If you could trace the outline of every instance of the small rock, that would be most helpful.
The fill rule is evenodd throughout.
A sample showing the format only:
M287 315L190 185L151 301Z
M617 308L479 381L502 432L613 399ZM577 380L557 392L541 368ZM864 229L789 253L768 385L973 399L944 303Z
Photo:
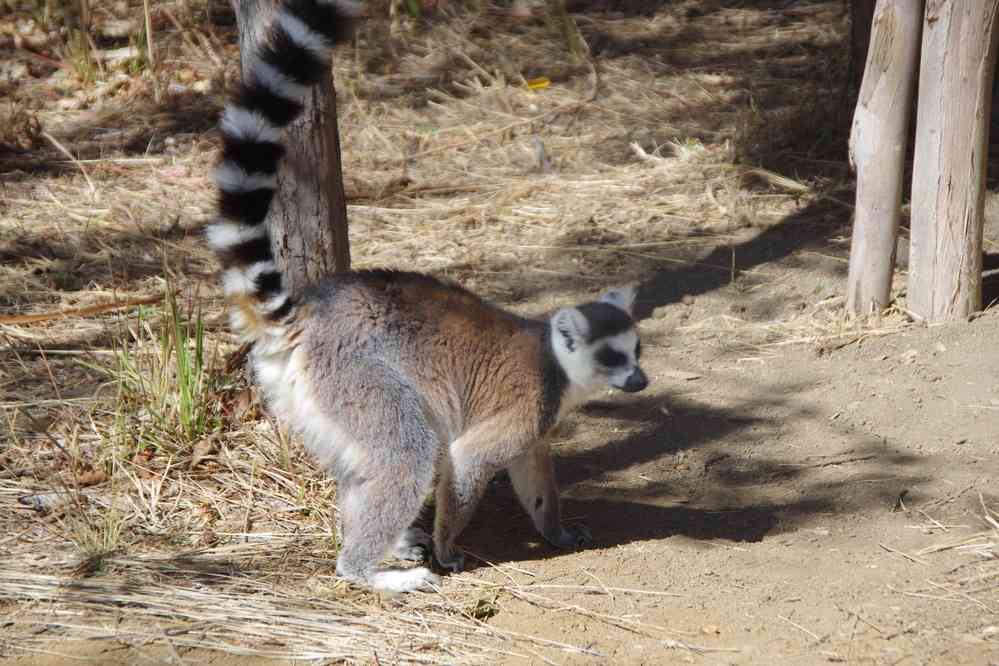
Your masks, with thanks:
M128 61L138 58L140 56L140 52L138 48L133 46L128 46L115 49L103 50L100 54L106 64L110 66L116 66Z
M681 297L681 303L688 306L692 306L695 302L695 298L692 295L686 294Z
M0 61L0 83L12 83L28 77L29 73L28 67L25 63L16 61Z
M706 635L716 635L720 634L720 629L718 626L709 624L702 627L701 632Z
M135 20L127 19L108 19L101 24L98 29L100 34L104 37L114 39L125 38L129 37L138 31L138 26Z
M69 97L58 100L57 107L62 110L77 110L83 107L85 103L84 100L73 97Z

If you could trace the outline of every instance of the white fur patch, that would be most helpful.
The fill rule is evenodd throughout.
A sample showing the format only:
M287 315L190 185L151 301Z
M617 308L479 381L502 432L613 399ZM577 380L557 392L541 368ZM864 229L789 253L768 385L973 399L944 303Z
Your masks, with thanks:
M296 16L288 12L287 8L282 6L277 13L276 22L288 35L295 44L308 50L318 57L324 60L328 58L331 44L324 36L314 31Z
M258 238L266 237L268 233L266 225L262 224L252 226L223 221L209 224L205 230L205 237L210 247L216 251L224 250Z
M302 101L310 89L306 86L298 83L289 78L276 67L262 60L257 53L250 53L246 69L249 73L249 78L283 99L298 102Z
M223 292L228 296L242 294L251 294L256 293L255 279L262 273L277 270L276 264L272 261L264 261L255 263L245 267L236 267L226 270L222 275Z
M289 298L287 294L282 291L282 292L261 304L260 308L262 312L269 313L277 310L284 305L284 304Z
M224 161L214 168L212 176L218 188L229 193L239 193L248 192L260 189L276 189L277 185L276 175L255 173L249 174L241 167L231 161Z
M259 113L230 103L225 109L220 120L220 130L226 135L234 139L263 142L279 143L282 136L281 129L273 125L263 116Z
M605 344L620 353L626 355L628 362L610 376L610 384L619 388L623 386L636 367L637 361L635 354L636 347L638 340L638 336L635 330L632 329L598 341L597 344Z
M637 332L633 329L630 329L621 333L596 341L597 344L602 343L607 345L616 351L626 355L632 363L635 359L634 354L638 340Z
M621 287L608 290L600 296L599 301L611 304L631 315L633 311L634 302L637 295L637 288L631 284L627 286Z
M355 440L328 416L317 403L308 380L306 355L301 346L289 351L280 347L282 338L276 338L270 348L265 344L255 344L253 356L255 375L266 396L268 405L276 416L297 431L303 434L305 446L315 457L321 467L328 470L334 467L348 471L363 462L364 452Z
M440 579L428 569L423 567L402 570L386 570L375 573L370 580L371 587L376 591L402 593L418 590L431 590L433 586L440 585Z

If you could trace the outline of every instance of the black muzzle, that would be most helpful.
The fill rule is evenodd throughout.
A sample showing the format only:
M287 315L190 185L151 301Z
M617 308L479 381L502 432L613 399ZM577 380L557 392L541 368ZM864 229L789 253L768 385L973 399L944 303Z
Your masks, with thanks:
M648 380L641 368L637 367L628 378L622 388L623 391L630 393L638 392L644 390L648 385Z

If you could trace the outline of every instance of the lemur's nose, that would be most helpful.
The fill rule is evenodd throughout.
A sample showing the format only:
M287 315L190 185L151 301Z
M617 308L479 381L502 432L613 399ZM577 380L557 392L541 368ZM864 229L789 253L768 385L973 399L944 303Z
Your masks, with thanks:
M625 383L622 389L626 392L637 392L641 391L647 387L649 382L644 372L637 366Z

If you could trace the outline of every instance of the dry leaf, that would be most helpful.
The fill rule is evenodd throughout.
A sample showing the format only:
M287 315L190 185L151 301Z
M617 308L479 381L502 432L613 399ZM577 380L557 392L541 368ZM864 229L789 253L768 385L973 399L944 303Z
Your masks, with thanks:
M247 419L254 405L255 399L253 388L246 388L238 393L233 402L231 416L233 421L241 422Z
M107 473L103 470L91 470L79 474L76 478L76 482L79 487L86 487L96 485L102 483L108 479Z
M204 458L211 454L214 448L214 443L213 438L207 438L199 441L193 448L192 457L189 467L192 468L196 467Z

